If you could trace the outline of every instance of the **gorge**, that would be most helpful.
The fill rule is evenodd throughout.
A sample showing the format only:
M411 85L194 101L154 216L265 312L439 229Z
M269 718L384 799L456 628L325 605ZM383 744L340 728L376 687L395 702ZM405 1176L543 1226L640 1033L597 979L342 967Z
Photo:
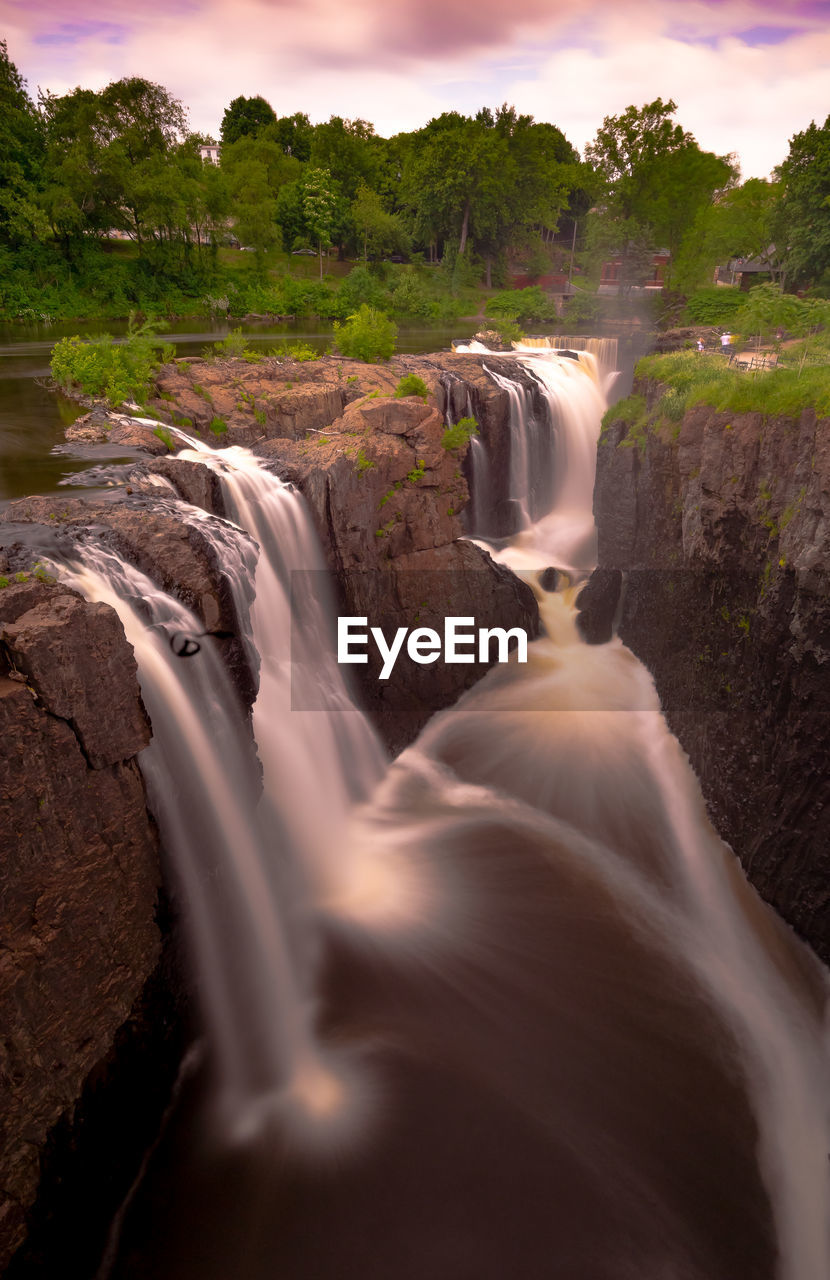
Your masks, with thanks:
M172 1138L147 1172L104 1264L112 1277L408 1276L550 1276L551 1259L584 1280L649 1275L820 1280L828 1270L825 974L803 945L758 901L708 822L694 775L661 716L656 692L700 775L714 816L761 889L826 958L826 898L821 891L826 742L821 720L827 456L815 427L687 417L677 437L624 448L625 424L605 429L595 496L599 565L576 615L573 588L593 567L591 500L603 377L592 353L503 355L468 351L369 369L333 360L269 373L255 367L170 366L160 375L156 405L186 412L203 438L219 410L231 448L213 449L185 429L184 450L120 471L118 499L25 499L2 513L4 701L21 741L15 808L43 867L54 847L97 850L81 900L113 913L91 929L105 952L124 923L112 889L95 883L113 858L136 919L119 973L133 999L98 966L108 1012L89 1045L64 1026L57 1039L77 1047L71 1069L55 1072L33 1030L16 1063L21 1105L33 1095L26 1054L42 1073L37 1114L14 1118L29 1153L6 1177L16 1244L36 1183L37 1148L102 1056L150 977L160 951L155 824L120 796L143 775L165 852L184 855L172 877L174 908L186 898L200 998L214 1049L171 1121ZM358 687L369 721L357 710L325 645L328 568L340 614L432 623L452 614L536 634L526 667L404 667L384 692L372 661ZM31 882L16 882L24 980L40 989L50 945L61 974L90 928L61 881L55 895L74 926L30 924ZM75 755L69 793L119 786L87 806L131 828L68 839L68 817L41 833L37 813L56 804L54 747L27 745L61 735ZM776 543L757 531L759 477L783 475L782 440L805 472L769 498ZM470 447L445 447L445 429L469 414L479 425ZM392 397L400 374L418 368L428 400ZM789 694L762 711L770 667ZM135 652L152 746L125 642L114 609ZM124 678L120 693L95 675L116 665ZM39 1274L20 1254L9 1275ZM460 538L469 477L469 539ZM739 627L752 599L759 624ZM51 1004L83 1000L64 988Z

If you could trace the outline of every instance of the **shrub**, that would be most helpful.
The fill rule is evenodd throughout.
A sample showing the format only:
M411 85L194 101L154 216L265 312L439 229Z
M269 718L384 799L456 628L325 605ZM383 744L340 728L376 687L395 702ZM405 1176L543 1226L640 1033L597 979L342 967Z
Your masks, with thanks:
M473 435L478 435L478 425L475 419L471 417L466 417L459 420L456 424L446 427L442 436L441 445L446 450L457 450L468 444Z
M246 357L249 352L247 341L240 328L232 330L223 340L213 343L213 352L216 356L229 359L240 359Z
M418 375L412 374L407 374L400 379L396 387L394 394L395 398L403 398L411 396L419 396L426 402L428 395L428 389L425 383Z
M228 429L226 421L221 416L214 416L209 425L211 432L218 437L226 433Z
M355 314L350 315L344 323L335 322L334 328L335 340L338 349L342 355L368 362L389 359L395 350L397 335L397 327L387 315L363 303Z
M485 315L499 317L509 321L554 321L557 317L555 302L545 294L537 284L520 290L506 290L495 294L488 301L485 308Z
M705 325L727 325L747 301L747 295L736 288L722 286L698 289L686 302L686 313L691 323Z
M151 381L162 360L172 357L173 348L160 342L157 337L158 327L149 321L139 326L131 314L127 335L121 342L106 334L86 340L77 335L61 339L53 348L50 365L52 376L58 384L68 390L80 390L88 395L104 397L116 407L127 400L144 401L149 394Z
M159 425L154 430L153 434L164 443L170 452L174 451L175 446L173 437L171 433L166 427Z
M375 462L366 455L362 447L358 452L356 460L357 472L361 475L375 467Z

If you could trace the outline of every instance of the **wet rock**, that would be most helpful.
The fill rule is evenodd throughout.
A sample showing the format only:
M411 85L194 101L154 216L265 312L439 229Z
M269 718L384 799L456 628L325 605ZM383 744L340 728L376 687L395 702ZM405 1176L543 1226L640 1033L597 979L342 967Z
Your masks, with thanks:
M149 723L138 693L137 665L117 614L109 605L90 603L57 590L13 620L0 622L0 638L9 661L52 714L68 722L93 770L131 758L150 743Z
M622 572L618 569L596 569L581 591L578 598L578 627L585 641L590 644L606 644L612 637L614 620L618 608L622 586Z
M154 919L160 878L156 832L146 810L143 784L133 756L149 740L131 653L116 616L107 606L90 605L58 584L27 582L0 590L0 843L0 894L3 946L0 950L0 1021L4 1030L0 1056L0 1269L25 1238L28 1213L37 1193L41 1159L52 1127L73 1108L86 1077L107 1054L157 961L161 939Z

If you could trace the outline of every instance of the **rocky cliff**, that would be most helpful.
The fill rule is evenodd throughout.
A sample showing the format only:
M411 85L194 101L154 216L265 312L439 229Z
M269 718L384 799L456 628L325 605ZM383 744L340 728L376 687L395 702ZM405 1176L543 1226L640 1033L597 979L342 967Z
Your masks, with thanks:
M714 824L737 852L756 887L824 958L830 960L830 695L830 423L805 410L797 420L750 413L730 416L700 405L686 412L681 422L632 426L619 420L606 426L600 445L595 500L601 571L590 589L607 625L623 578L618 632L654 675L669 723L682 742L702 783ZM640 387L652 403L656 389Z
M143 783L134 757L149 741L150 731L139 695L134 658L116 614L106 604L89 604L68 588L21 575L0 591L0 898L3 904L3 945L0 951L0 1074L0 1270L25 1238L48 1140L59 1120L72 1111L91 1072L107 1059L117 1032L139 1000L159 958L161 939L155 918L160 880L156 831L146 812Z

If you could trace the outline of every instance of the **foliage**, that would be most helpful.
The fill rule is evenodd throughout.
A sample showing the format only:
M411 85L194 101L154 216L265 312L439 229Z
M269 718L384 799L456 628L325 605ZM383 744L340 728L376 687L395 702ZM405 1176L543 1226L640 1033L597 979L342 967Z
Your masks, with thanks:
M242 359L249 351L247 338L242 334L241 327L233 330L223 339L213 344L213 351L217 357L229 359Z
M105 397L115 407L130 399L143 402L149 393L150 383L162 360L171 356L173 349L157 341L157 327L148 321L139 326L131 315L128 335L120 341L106 335L84 340L77 335L61 339L53 348L50 365L52 376L59 385L69 390L80 390L88 395Z
M397 338L397 328L393 321L383 312L362 304L356 313L350 315L343 324L334 323L335 344L342 355L368 362L389 359L394 352Z
M224 435L228 429L227 423L223 417L217 415L213 417L209 425L209 429L214 435L219 436Z
M356 463L358 474L362 475L376 466L375 462L366 455L364 450L361 447L357 454Z
M774 237L780 244L786 245L785 258L788 277L792 283L802 284L811 281L830 283L830 119L829 115L821 127L813 121L808 128L791 139L789 153L779 171L783 186L780 203L774 219Z
M403 398L413 396L419 396L426 402L428 395L428 389L426 384L417 374L408 374L401 377L394 392L395 398Z
M602 312L602 304L600 299L596 294L581 292L573 295L566 304L566 316L569 323L592 323L598 320Z
M410 470L407 474L407 479L412 483L418 483L426 475L426 465L424 460L420 459L416 462L416 467Z
M697 289L686 301L686 313L692 323L702 325L731 325L737 313L745 305L746 296L733 287L713 287Z
M306 343L298 342L288 343L283 347L277 350L279 355L286 355L299 362L303 362L314 361L320 358L321 353Z
M175 448L175 444L174 439L170 431L161 424L154 429L153 434L166 445L168 451L173 452Z
M277 119L275 112L268 102L258 94L250 98L240 96L232 100L224 112L220 128L220 134L223 145L231 144L246 136L257 136L267 125L276 125Z
M765 414L794 416L810 407L820 416L830 415L830 365L808 366L801 371L785 368L747 373L726 365L719 356L702 356L692 353L647 356L639 362L635 371L637 378L647 378L666 387L667 391L651 412L655 416L665 415L678 422L686 409L695 404L707 404L718 410L735 413L759 411Z
M441 443L443 448L449 451L458 450L467 445L473 436L478 434L478 423L473 417L464 417L454 424L446 427L442 435Z
M593 217L594 260L598 263L612 251L621 258L620 277L621 292L641 282L654 250L664 248L670 252L670 272L699 212L713 201L714 194L734 181L735 172L729 159L701 151L693 136L671 120L677 104L658 98L640 108L629 106L621 115L606 117L593 142L585 151L599 181L597 209Z
M548 322L556 319L556 308L552 298L547 297L537 284L520 290L508 290L497 293L488 300L485 309L485 315L500 317L508 321L529 321Z

